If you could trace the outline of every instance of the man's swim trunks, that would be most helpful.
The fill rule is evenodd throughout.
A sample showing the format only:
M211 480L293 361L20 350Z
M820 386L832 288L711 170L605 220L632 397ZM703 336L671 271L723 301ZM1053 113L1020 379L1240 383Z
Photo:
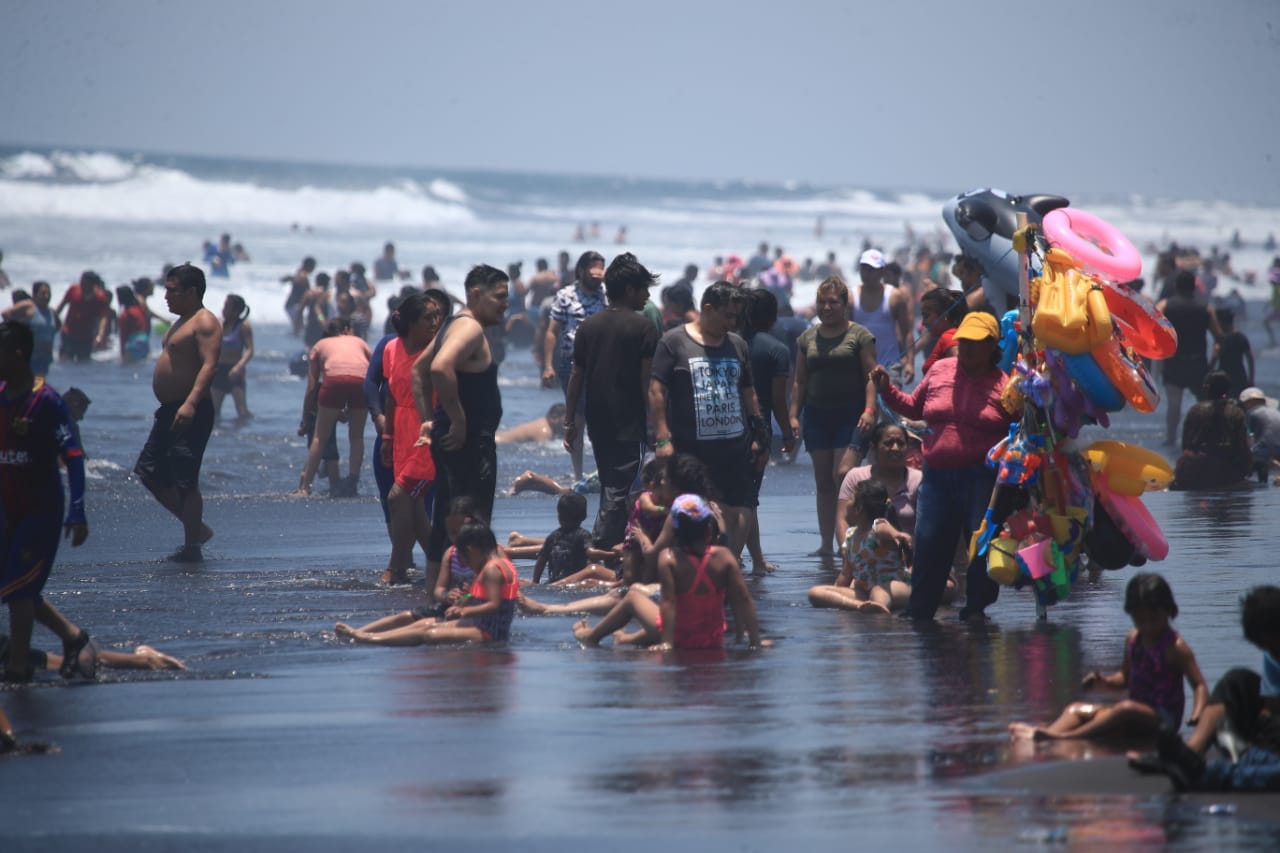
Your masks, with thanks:
M182 403L163 403L156 411L152 430L134 468L134 472L146 482L162 487L173 486L180 491L191 491L197 488L202 458L214 424L214 407L210 398L204 398L197 403L195 415L187 428L181 431L173 431L173 421Z

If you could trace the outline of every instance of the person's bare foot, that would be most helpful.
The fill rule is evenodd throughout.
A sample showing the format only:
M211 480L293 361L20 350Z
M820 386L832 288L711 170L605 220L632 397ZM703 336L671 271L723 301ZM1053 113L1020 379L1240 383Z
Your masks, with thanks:
M523 594L519 594L517 598L517 604L523 610L536 614L543 615L547 613L548 606L535 600L529 598Z
M598 641L591 638L592 629L587 619L582 619L572 627L573 633L578 642L584 646L591 647L595 647L599 645Z
M531 470L526 470L513 479L509 494L512 496L519 494L528 488L531 481L536 477L536 473Z
M340 622L335 625L335 634L340 637L351 639L355 636L356 632L357 631L345 623Z
M139 645L134 649L134 654L143 659L150 669L157 670L185 670L186 666L181 660L161 652L147 645Z
M1031 740L1038 741L1051 739L1047 732L1041 728L1030 724L1014 722L1010 724L1008 728L1011 738L1015 740Z

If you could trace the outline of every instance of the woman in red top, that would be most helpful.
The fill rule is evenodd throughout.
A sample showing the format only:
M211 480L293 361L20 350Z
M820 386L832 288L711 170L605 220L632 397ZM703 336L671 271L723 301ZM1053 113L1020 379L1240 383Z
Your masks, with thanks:
M967 540L982 522L995 485L996 472L985 464L988 450L1006 436L1011 417L1001 406L1001 394L1007 377L999 368L999 323L993 315L982 311L967 314L955 333L958 356L936 362L910 396L893 386L883 368L878 366L871 376L888 408L907 418L922 419L929 429L923 444L924 468L918 495L911 599L906 614L909 618L932 619L942 598L957 542ZM998 595L998 587L986 574L984 561L976 559L969 565L965 608L960 612L961 619L979 618Z
M382 577L382 583L405 583L415 541L426 551L431 529L423 498L436 476L430 445L417 445L421 425L413 390L413 364L433 339L449 309L447 298L437 290L424 294L415 292L406 296L393 313L392 320L398 336L387 344L383 352L383 372L387 387L382 448L383 464L393 469L394 482L387 495L388 531L391 542L391 556Z
M126 364L145 360L149 354L150 331L149 326L149 317L129 285L117 287L116 294L119 306L117 320L117 334L119 341L122 363Z
M922 295L920 301L920 308L922 324L935 342L922 366L921 376L926 375L934 364L942 358L954 357L957 353L955 338L955 330L962 321L967 309L962 297L956 292L936 287Z

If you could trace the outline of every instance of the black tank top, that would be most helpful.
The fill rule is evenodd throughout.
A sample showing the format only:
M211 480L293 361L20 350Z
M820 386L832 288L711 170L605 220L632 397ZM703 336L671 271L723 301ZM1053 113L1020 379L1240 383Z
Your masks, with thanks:
M1206 335L1209 328L1209 318L1207 308L1203 302L1193 297L1189 298L1175 295L1166 301L1164 311L1166 317L1175 329L1178 339L1176 359L1194 359L1207 357Z
M458 395L460 405L466 415L467 423L467 436L492 435L496 433L502 414L501 396L497 381L498 365L495 359L484 371L476 373L456 372ZM448 431L452 421L441 405L436 405L433 412L432 438L441 439ZM437 354L449 327L460 314L447 319L438 332L435 341L433 357Z

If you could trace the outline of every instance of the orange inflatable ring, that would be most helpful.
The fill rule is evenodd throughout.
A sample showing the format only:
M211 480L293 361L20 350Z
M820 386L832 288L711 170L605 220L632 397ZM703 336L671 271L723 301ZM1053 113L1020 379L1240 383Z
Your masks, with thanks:
M1155 359L1166 359L1176 352L1178 340L1173 326L1155 307L1144 302L1125 286L1103 283L1103 292L1114 325L1118 325L1127 341L1137 355Z
M1103 374L1135 410L1145 413L1154 412L1159 403L1160 396L1147 369L1120 337L1115 336L1091 353Z

